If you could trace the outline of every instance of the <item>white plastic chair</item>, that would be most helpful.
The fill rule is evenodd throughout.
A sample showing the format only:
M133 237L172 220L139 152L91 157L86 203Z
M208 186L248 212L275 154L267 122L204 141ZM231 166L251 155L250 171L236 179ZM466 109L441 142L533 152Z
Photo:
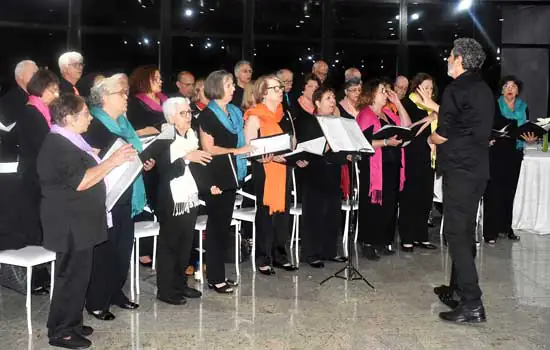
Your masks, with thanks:
M292 233L291 231L290 247L291 253L294 247L294 263L296 267L299 267L299 245L300 235L299 230L300 226L299 225L300 217L302 214L302 204L297 201L298 194L297 193L297 188L295 174L295 170L293 167L292 172L292 180L293 188L292 192L293 202L290 208L289 213L293 216Z
M152 269L155 270L156 266L157 239L159 234L160 226L157 220L156 216L154 216L154 221L143 221L134 223L134 241L131 258L131 269L130 274L131 286L130 284L131 294L135 299L135 296L140 294L139 265L140 238L153 237L153 246ZM151 212L151 208L145 207L145 211Z
M23 267L27 269L27 284L26 307L27 315L28 333L32 335L31 308L31 292L32 268L35 266L47 263L51 263L51 270L50 301L53 295L55 271L55 264L56 256L55 252L50 251L40 246L28 246L18 250L8 250L0 251L0 264L5 264Z
M345 221L342 241L344 254L346 257L349 255L348 248L348 230L349 230L351 211L358 211L359 207L359 168L356 162L354 171L355 171L356 186L354 186L353 193L350 193L350 196L353 196L355 204L352 207L349 200L342 203L342 211L345 211ZM356 243L358 238L359 214L360 213L356 213L355 220L356 218L355 229L354 243Z
M252 231L252 236L251 259L252 269L255 273L256 270L255 259L256 231L255 220L256 212L256 196L243 191L242 189L238 189L236 193L248 198L254 200L255 206L253 207L240 208L234 209L233 215L233 219L237 221L236 228L236 236L240 236L240 232L241 226L243 221L252 223L253 230ZM253 177L250 175L245 176L245 182L249 181ZM238 267L238 258L239 252L236 246L236 253L237 265ZM236 245L238 242L238 238L236 238ZM239 275L239 271L237 267L237 269ZM237 245L240 247L240 244Z

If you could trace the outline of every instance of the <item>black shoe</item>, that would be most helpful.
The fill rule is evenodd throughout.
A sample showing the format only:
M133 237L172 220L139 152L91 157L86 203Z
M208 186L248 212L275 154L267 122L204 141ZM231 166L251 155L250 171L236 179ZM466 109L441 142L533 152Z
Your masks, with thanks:
M137 309L139 306L139 304L129 301L124 303L118 304L114 304L123 309L132 310Z
M168 304L175 305L182 305L186 304L187 301L186 300L183 296L179 296L167 297L161 295L157 295L157 299Z
M223 286L219 287L215 286L217 285L211 284L209 282L208 286L209 288L214 290L218 293L223 294L230 294L234 292L235 290L234 286L227 282L227 279Z
M452 309L454 309L459 305L458 301L454 299L454 293L452 289L448 286L442 285L434 288L434 292L438 297L441 302L447 306Z
M298 270L298 267L294 265L293 265L289 262L284 263L274 262L273 266L277 268L283 269L286 271L294 271Z
M374 261L379 261L381 257L374 247L370 245L364 245L362 251L363 257L364 257L369 260Z
M114 314L107 310L98 310L94 311L89 311L88 313L97 319L105 321L111 321L115 319L116 318Z
M401 245L401 250L404 252L410 253L414 251L414 247L412 245L408 247L407 247L402 244Z
M439 317L443 320L458 323L481 323L486 322L486 316L484 307L481 305L472 307L461 303L458 307L451 311L445 312L440 312Z
M421 242L413 242L414 246L417 247L429 250L434 250L438 247L428 242L427 243Z
M259 267L258 266L258 270L261 274L265 275L270 276L275 274L275 270L269 265L263 265Z
M325 260L333 262L342 263L349 261L347 257L336 255L338 256L328 258L326 259Z
M94 329L92 327L83 325L80 330L79 334L85 337L87 337L94 333Z
M184 287L180 294L183 297L187 298L194 299L202 297L202 293L200 291L190 287Z
M314 260L316 261L309 262L309 265L314 268L324 268L324 264L323 261L319 260Z
M40 286L32 290L31 293L33 295L41 296L48 295L50 292L48 288L44 286Z
M434 290L434 294L438 295L438 296L442 294L451 294L453 293L453 289L449 286L443 285L439 285L441 286L434 287L433 292Z
M389 247L391 246L381 246L383 247L379 247L375 248L377 251L379 255L388 256L394 255L396 252Z
M63 337L57 338L49 338L49 345L56 347L71 349L85 349L90 347L92 343L91 341L78 334L72 333L70 339L64 339Z

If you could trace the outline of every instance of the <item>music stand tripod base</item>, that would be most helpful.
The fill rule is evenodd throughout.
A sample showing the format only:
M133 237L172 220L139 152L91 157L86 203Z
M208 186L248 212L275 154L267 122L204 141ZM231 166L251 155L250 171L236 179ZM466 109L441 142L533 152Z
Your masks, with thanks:
M321 285L333 278L343 279L349 281L362 280L375 291L375 287L353 266L352 251L351 241L354 240L355 225L356 221L355 219L356 211L352 210L356 207L357 200L354 196L354 177L358 155L353 154L352 157L352 171L350 171L350 208L352 209L350 212L350 223L348 229L348 238L347 242L348 248L348 259L346 265L332 275L320 282Z

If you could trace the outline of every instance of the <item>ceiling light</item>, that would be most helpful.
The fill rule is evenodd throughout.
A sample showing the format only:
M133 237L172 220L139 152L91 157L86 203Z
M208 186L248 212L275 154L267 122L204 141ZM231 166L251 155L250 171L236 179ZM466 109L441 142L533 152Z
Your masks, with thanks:
M395 29L393 27L389 27L389 30L392 31Z
M194 11L192 9L188 8L189 9L185 9L184 14L187 17L192 17L194 13Z
M464 11L469 9L472 5L472 0L461 0L457 7L457 10L460 11Z
M401 19L400 18L400 15L396 15L395 18L397 20Z
M296 28L300 28L300 25L296 25Z
M392 24L393 23L390 19L389 21L388 19L387 24Z
M310 18L310 15L309 14L305 14L304 17L305 18Z
M127 42L129 41L125 40L122 42L126 45L129 43Z
M298 22L302 24L306 22L304 20L300 20L300 21Z
M424 30L421 28L416 29L419 31L420 31Z
M499 18L499 21L502 22L505 20L503 18Z
M150 42L148 38L144 38L143 41L143 42L145 45L149 45Z
M411 20L418 20L420 18L420 14L418 13L413 13L411 16Z

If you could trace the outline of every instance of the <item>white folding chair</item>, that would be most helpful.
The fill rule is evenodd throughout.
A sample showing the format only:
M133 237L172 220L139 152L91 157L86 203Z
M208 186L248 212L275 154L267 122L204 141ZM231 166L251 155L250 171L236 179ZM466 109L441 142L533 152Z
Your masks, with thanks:
M131 258L131 269L130 274L131 286L130 284L131 294L135 299L135 296L140 294L139 264L140 239L148 237L153 237L153 246L152 269L155 270L156 266L157 239L159 234L160 226L157 219L155 215L153 221L143 221L134 223L134 241ZM145 207L145 211L151 212L150 207Z
M343 201L342 206L342 211L345 211L345 221L342 241L344 254L346 257L349 255L348 248L348 233L350 221L351 212L354 211L358 211L359 207L359 168L357 164L355 164L355 174L356 184L353 189L353 193L350 193L350 196L353 196L354 200L354 205L352 206L349 200ZM355 226L355 230L354 243L356 243L358 238L359 213L357 212L355 218L356 219Z
M251 259L252 269L255 273L256 269L255 262L256 229L255 222L256 210L256 196L243 191L244 190L240 189L236 193L248 198L254 200L255 206L251 207L240 208L234 209L233 215L233 219L237 221L236 228L236 236L240 236L240 232L241 226L243 221L252 223L253 230L252 231L252 236ZM249 181L253 177L250 175L245 176L245 182ZM236 261L238 267L238 260L239 254L238 249L236 249ZM236 237L236 243L240 248L240 244L238 244L238 237ZM237 267L237 273L240 273Z
M5 163L0 163L0 173L4 174L17 173L18 163L19 162L7 162Z
M54 285L56 254L40 246L28 246L18 250L8 250L0 251L0 264L14 265L26 268L27 272L27 284L26 307L27 315L28 333L32 335L31 308L31 292L32 268L35 266L47 263L51 263L51 270L50 301L53 295Z
M291 231L290 247L291 253L294 247L294 263L296 267L299 267L299 243L300 237L299 230L300 226L299 222L300 217L302 214L302 204L297 201L298 196L296 182L295 174L295 170L293 167L292 172L292 182L293 188L292 192L293 202L290 208L289 213L293 216L292 233Z

